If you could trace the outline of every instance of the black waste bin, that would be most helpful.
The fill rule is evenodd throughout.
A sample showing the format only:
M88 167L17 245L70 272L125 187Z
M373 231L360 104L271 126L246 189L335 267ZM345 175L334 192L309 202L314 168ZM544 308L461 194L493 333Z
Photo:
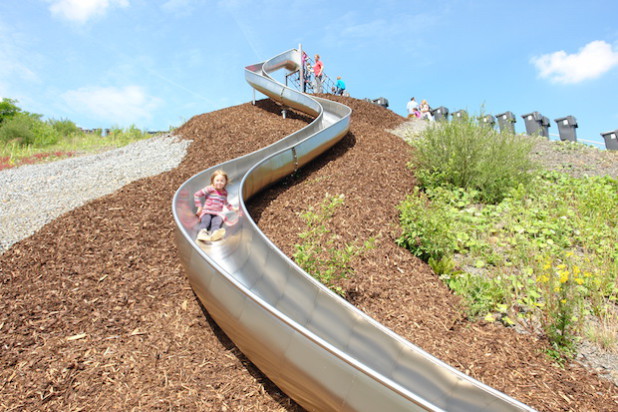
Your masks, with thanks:
M445 107L441 106L437 108L430 111L436 121L448 120L449 110Z
M452 113L452 120L462 120L467 119L468 115L466 111L464 110L459 110L457 111Z
M496 115L498 122L499 127L501 132L515 134L515 128L514 124L516 123L516 117L512 112L508 111L507 112Z
M526 131L528 135L537 135L549 138L549 133L548 129L550 126L548 118L542 115L538 112L532 112L528 114L522 115L522 117L525 121Z
M385 108L389 108L389 104L387 99L383 97L379 97L379 98L373 100L374 103L379 105Z
M605 141L605 145L607 150L618 150L618 129L613 131L601 133L601 135L604 139Z
M577 142L576 131L575 130L578 126L575 116L565 116L567 117L559 118L554 120L558 126L560 138L561 141L568 141Z
M484 126L489 126L487 127L494 128L495 126L495 119L493 115L485 115L479 118L479 123Z

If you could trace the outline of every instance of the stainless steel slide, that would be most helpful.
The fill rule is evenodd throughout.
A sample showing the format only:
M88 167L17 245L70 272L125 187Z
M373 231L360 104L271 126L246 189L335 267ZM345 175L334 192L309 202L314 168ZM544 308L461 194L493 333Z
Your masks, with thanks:
M308 275L280 251L260 230L248 214L244 202L260 190L293 172L337 143L349 130L351 109L344 105L324 99L309 96L288 88L273 79L269 74L280 69L295 71L301 66L299 50L290 50L262 63L246 67L245 78L252 87L284 106L294 108L316 118L308 126L268 147L208 169L192 177L177 190L172 206L177 229L177 246L192 287L212 317L248 358L289 396L309 410L397 411L403 410L493 411L532 410L525 405L463 374L405 340L354 307ZM243 213L235 225L229 226L225 239L205 246L196 244L197 230L193 194L208 184L214 169L224 169L230 177L229 201L240 206Z

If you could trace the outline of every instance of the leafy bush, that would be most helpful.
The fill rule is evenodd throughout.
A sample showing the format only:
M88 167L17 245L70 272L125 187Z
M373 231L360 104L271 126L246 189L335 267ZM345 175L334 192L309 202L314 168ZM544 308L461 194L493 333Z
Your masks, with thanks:
M60 132L53 126L50 123L41 121L40 120L33 122L33 128L35 135L35 145L42 147L47 147L55 144L59 141L62 136Z
M452 214L447 203L431 202L429 196L415 187L413 193L407 196L403 203L399 206L400 214L400 221L403 231L401 237L397 239L398 245L407 248L411 253L425 261L432 260L439 263L444 257L453 255L456 245L455 233L452 229Z
M307 230L299 234L302 243L295 245L294 260L306 272L338 294L344 297L345 291L336 283L340 280L346 278L353 272L350 264L351 260L373 245L374 240L370 239L361 246L353 244L337 244L338 236L332 233L327 224L334 215L336 208L344 203L344 195L330 197L328 193L317 211L312 206L300 215L307 225Z
M415 157L410 163L423 187L450 186L478 190L482 201L490 203L498 203L509 190L521 183L526 183L531 177L535 168L529 156L534 142L529 139L508 133L498 133L492 128L476 123L473 117L467 117L427 129L423 136L410 142L416 149Z
M17 114L17 113L21 112L21 108L16 105L17 100L7 98L3 98L0 104L0 124L2 124L5 120L10 118Z
M505 291L502 285L494 279L479 275L475 275L464 272L457 272L442 275L440 278L458 295L462 296L466 302L468 314L473 317L487 314L497 309L501 303L505 300Z
M33 119L26 115L19 114L5 119L0 126L0 140L4 143L14 142L18 145L25 146L34 144L36 137Z
M145 132L139 129L134 125L132 125L124 129L117 126L112 127L105 139L111 140L117 142L122 142L126 144L130 142L143 139L149 137L148 133Z
M117 127L113 128L109 135L102 138L100 129L95 129L96 133L86 133L82 131L71 121L67 119L42 121L42 115L31 113L24 111L16 105L17 100L5 98L0 103L0 160L1 158L0 168L14 167L26 163L36 163L38 159L46 159L71 155L78 151L83 153L92 152L113 147L120 147L135 141L150 138L149 134L138 129L134 126L124 129ZM63 153L59 156L55 153Z
M48 123L40 120L38 115L22 113L17 114L5 120L0 127L0 141L5 143L14 142L20 146L29 146L33 145L44 146L48 146L58 142L60 135L56 129Z
M423 192L418 189L400 205L403 231L398 243L428 262L455 293L464 297L470 316L483 316L489 321L499 319L508 325L515 321L534 329L542 329L559 353L570 355L576 338L586 332L590 335L605 336L603 330L594 330L597 323L607 330L618 330L615 306L618 299L618 214L614 211L618 200L618 181L608 177L575 178L556 172L544 172L533 178L528 186L520 185L510 190L498 204L480 204L478 191L445 187L430 188Z
M63 119L59 120L52 119L47 122L58 132L58 134L63 137L68 137L76 133L80 133L80 130L74 122L67 119Z

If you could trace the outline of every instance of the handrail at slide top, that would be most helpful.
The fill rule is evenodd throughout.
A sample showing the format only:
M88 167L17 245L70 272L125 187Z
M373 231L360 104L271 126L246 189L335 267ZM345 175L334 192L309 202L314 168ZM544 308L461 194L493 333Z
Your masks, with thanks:
M181 259L193 289L213 319L251 361L289 396L309 410L394 411L401 410L518 411L533 409L458 371L417 347L374 320L329 290L306 273L280 251L259 229L247 212L245 201L269 185L290 174L330 148L349 132L351 109L343 104L297 92L274 80L269 74L277 70L296 71L300 66L300 51L292 49L266 61L245 67L245 78L252 87L283 106L293 108L316 118L302 129L267 147L200 172L182 184L174 196L172 209L176 225L176 241ZM199 245L195 241L198 225L192 195L207 184L214 169L224 169L230 178L228 189L230 202L241 207L242 215L235 224L228 227L225 238L209 245Z

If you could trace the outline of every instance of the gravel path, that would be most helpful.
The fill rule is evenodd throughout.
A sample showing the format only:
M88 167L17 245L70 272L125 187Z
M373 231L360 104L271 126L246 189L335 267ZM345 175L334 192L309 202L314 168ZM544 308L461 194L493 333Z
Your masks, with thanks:
M33 234L43 226L63 214L89 201L113 192L133 181L158 174L175 168L185 156L190 141L178 139L169 134L135 142L123 147L97 154L71 158L49 163L22 166L17 168L0 171L0 243L0 255L13 244Z

